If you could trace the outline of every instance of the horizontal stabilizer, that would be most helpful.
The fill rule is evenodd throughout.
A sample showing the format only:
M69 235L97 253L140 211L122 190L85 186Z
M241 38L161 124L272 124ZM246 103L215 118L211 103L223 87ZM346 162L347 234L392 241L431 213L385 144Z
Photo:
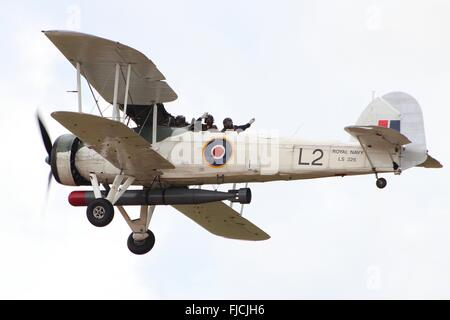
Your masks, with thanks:
M412 142L408 138L396 130L379 126L349 126L344 129L354 137L359 140L361 144L371 148L385 150L389 150L394 148L399 145L406 145Z
M171 169L175 167L172 164L153 149L148 141L131 129L122 123L101 117L88 114L72 112L53 112L52 117L60 123L89 147L93 149L117 168L123 170L124 174L134 177L138 179L154 175L154 171L160 169Z
M418 166L418 167L431 168L442 168L443 166L440 162L429 155L428 154L426 161L419 165Z
M213 234L227 238L233 239L259 241L260 240L266 240L270 238L270 236L251 222L241 216L234 210L224 203L219 201L220 202L214 202L195 205L174 205L173 207Z

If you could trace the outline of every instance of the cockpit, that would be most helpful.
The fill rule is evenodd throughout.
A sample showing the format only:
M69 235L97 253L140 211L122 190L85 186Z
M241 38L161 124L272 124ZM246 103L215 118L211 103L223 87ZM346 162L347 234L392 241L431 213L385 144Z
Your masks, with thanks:
M179 135L189 131L193 131L196 132L201 131L220 132L214 122L214 118L210 113L205 113L197 119L193 118L191 122L187 122L185 116L181 115L174 116L167 111L162 103L158 103L156 112L157 126L157 137L156 141L160 141L165 139L170 136ZM133 129L149 141L152 141L153 121L154 114L153 113L154 105L127 105L126 115L138 126ZM255 121L252 119L246 124L242 126L235 126L230 118L225 118L224 123L224 128L221 132L230 131L242 131L248 128ZM226 123L231 121L231 127L226 125ZM120 105L120 110L124 109L123 105Z
M182 134L189 131L190 124L186 122L184 117L179 116L175 117L167 111L162 103L157 103L157 141L163 140L170 136ZM153 113L153 105L127 105L127 116L138 126L133 129L149 141L152 141ZM123 105L119 106L123 111Z

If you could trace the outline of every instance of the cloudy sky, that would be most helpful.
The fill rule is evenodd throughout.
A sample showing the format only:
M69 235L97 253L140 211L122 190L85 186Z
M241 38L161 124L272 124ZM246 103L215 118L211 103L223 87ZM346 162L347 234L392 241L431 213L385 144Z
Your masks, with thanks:
M126 241L130 231L119 214L108 228L97 229L89 224L82 208L73 208L67 202L67 196L73 189L54 183L45 207L45 186L49 168L44 161L46 155L35 124L34 113L38 107L44 116L53 139L66 131L48 116L54 110L76 110L76 96L66 91L75 89L75 70L40 31L51 29L77 30L116 40L139 49L157 64L180 97L166 107L175 114L184 113L189 118L209 111L218 119L229 116L242 123L255 116L257 129L277 129L283 135L315 139L350 140L342 128L354 123L371 98L373 90L379 95L395 90L408 92L418 100L423 110L429 152L445 165L450 163L448 126L450 97L450 3L444 0L418 1L404 0L388 1L364 0L322 1L130 1L19 1L3 3L0 23L2 72L0 78L2 155L0 162L2 168L0 242L0 298L147 298L151 299L328 298L450 298L450 236L449 167L439 170L411 169L399 177L389 175L387 189L377 190L373 176L272 183L251 186L255 198L243 214L273 237L268 241L256 243L233 241L215 237L169 207L158 207L150 226L156 235L156 247L147 256L134 256L127 250ZM92 109L95 103L85 94L84 107Z

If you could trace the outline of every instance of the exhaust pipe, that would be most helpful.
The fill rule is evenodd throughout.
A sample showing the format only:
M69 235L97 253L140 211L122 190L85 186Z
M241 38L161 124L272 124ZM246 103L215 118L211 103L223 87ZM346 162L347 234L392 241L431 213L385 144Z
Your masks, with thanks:
M222 201L226 200L243 204L247 204L251 202L251 190L248 188L243 188L236 190L230 190L227 192L212 191L199 189L177 188L168 188L164 189L142 190L129 190L124 193L114 205L121 206L148 205L188 205ZM93 191L75 191L69 194L68 201L73 206L88 206L90 202L94 200L95 196ZM102 197L106 198L107 192L102 190Z

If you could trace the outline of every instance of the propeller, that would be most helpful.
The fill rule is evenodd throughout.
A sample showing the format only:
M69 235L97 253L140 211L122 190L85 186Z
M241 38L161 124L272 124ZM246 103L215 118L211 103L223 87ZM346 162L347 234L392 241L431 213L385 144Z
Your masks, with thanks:
M44 145L48 155L45 159L45 162L50 165L51 164L52 144L48 131L45 126L43 121L38 112L37 111L36 116L39 127L42 139ZM52 177L52 172L51 169L48 178L46 193L46 199L48 198L49 190L51 185Z
M38 112L36 115L39 127L41 134L42 139L48 155L45 161L49 164L50 164L50 160L52 148L52 143L50 137L46 128Z

